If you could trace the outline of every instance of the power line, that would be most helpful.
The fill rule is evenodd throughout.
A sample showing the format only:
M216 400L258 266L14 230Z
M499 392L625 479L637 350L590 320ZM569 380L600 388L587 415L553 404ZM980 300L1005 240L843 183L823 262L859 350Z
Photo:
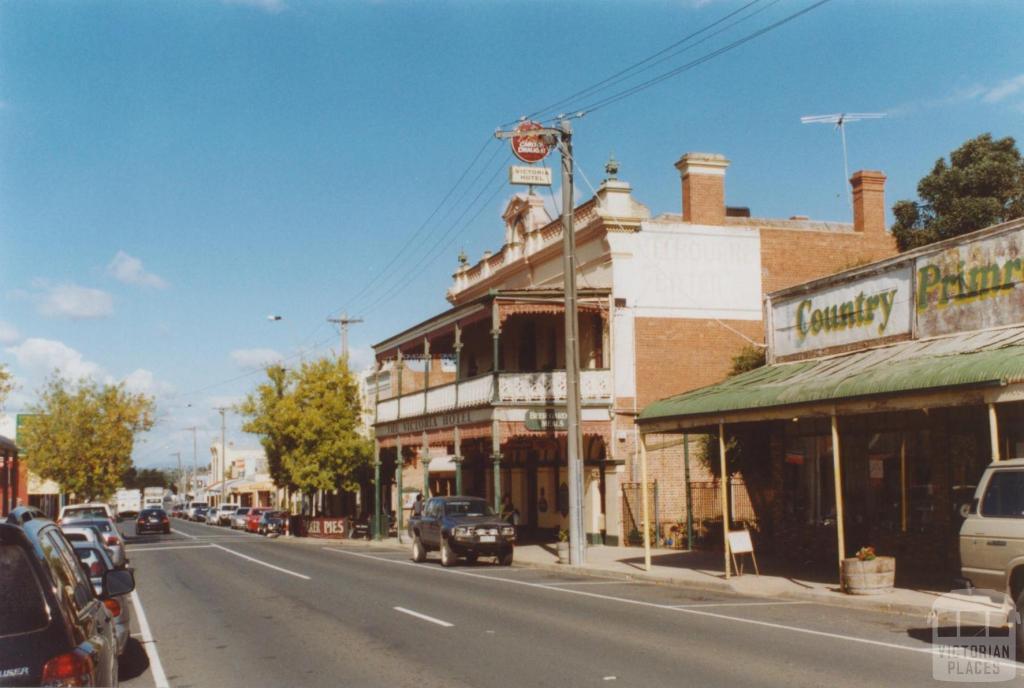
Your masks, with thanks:
M555 102L541 108L526 116L527 119L533 119L553 111L566 105L578 98L585 97L601 89L606 85L617 83L629 77L630 73L635 71L662 56L666 54L665 60L681 52L674 50L692 39L750 8L762 0L749 0L751 1L715 21L689 34L659 51L591 85ZM513 126L515 122L502 124L502 128ZM664 60L659 60L653 64L659 63Z

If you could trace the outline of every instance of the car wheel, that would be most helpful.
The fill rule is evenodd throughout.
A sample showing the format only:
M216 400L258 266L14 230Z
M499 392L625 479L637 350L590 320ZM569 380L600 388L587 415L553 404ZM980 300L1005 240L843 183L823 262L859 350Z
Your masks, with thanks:
M513 563L514 553L513 555L514 550L511 548L502 551L499 555L497 559L497 563L502 566L509 566Z
M412 559L414 562L421 563L426 560L426 551L419 536L415 536L412 545Z
M475 564L478 558L478 554L474 552L473 553L467 554L465 558L468 564Z
M442 566L446 567L450 567L455 565L457 561L457 556L451 547L447 539L442 539L440 549Z

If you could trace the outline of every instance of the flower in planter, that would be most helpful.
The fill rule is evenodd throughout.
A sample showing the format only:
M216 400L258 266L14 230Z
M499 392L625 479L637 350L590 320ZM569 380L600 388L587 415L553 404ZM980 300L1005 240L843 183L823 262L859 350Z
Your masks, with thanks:
M870 546L866 546L859 549L855 555L858 560L863 561L873 561L877 556L874 547Z

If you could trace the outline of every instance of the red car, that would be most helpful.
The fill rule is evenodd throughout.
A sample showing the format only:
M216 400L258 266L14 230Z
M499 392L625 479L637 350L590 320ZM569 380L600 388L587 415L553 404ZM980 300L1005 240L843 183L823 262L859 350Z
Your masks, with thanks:
M254 507L248 513L246 518L245 531L253 533L257 533L261 515L267 512L273 511L273 507Z

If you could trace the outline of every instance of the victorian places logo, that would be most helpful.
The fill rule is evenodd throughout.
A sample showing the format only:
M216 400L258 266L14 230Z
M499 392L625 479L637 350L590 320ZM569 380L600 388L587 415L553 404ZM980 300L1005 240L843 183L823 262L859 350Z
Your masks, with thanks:
M961 589L942 595L934 602L929 618L932 634L933 659L932 666L934 680L964 683L1009 681L1015 679L1018 668L1016 664L1017 634L1021 632L1021 621L1015 605L1008 595L996 591L980 589Z

